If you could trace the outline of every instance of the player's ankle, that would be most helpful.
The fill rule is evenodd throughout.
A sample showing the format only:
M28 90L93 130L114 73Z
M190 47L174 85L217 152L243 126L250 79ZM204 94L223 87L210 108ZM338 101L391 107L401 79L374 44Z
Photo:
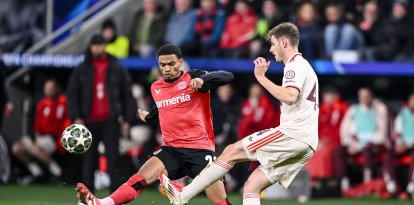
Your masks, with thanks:
M115 204L114 200L110 197L107 197L103 199L99 199L101 205L115 205Z

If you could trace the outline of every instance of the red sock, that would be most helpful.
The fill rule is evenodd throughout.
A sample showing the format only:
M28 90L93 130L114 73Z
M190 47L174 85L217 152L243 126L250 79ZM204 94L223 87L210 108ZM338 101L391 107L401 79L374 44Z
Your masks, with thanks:
M214 204L215 205L231 205L231 203L227 200L229 199L225 198L223 199L219 202Z
M147 184L146 180L139 174L137 173L132 176L131 176L127 182L122 185L114 192L110 195L110 199L111 197L116 205L124 204L129 202L135 199L144 189L147 185Z

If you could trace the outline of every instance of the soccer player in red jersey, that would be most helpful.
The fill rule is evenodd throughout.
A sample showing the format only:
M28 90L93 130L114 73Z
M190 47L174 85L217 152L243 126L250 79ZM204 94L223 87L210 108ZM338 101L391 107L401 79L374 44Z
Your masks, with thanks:
M157 55L162 78L152 84L151 89L152 96L156 104L150 112L138 110L139 117L148 123L154 123L158 120L161 128L164 145L142 166L140 170L108 197L101 199L96 198L82 183L78 183L77 188L79 201L90 205L115 205L128 203L133 200L150 184L157 181L160 173L167 175L172 179L177 179L187 176L194 178L211 162L216 158L214 152L215 146L210 105L210 89L214 87L229 83L233 78L232 73L224 71L209 72L201 70L193 70L186 72L179 70L183 65L183 59L180 49L174 45L168 44L159 48ZM219 180L205 189L206 194L212 205L226 205L231 203L227 200L223 182Z

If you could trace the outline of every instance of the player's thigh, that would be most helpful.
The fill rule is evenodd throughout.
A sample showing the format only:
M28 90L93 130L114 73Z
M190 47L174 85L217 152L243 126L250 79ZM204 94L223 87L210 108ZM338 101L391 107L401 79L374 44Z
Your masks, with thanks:
M151 157L140 169L138 172L146 181L149 185L150 184L158 180L159 175L162 171L165 174L167 174L165 167L163 163L159 158L155 157Z
M226 194L224 184L222 180L218 180L209 186L205 189L205 192L209 200L212 204L216 204L226 198Z
M272 184L271 182L263 171L259 168L257 168L249 177L244 186L243 193L259 193L264 189L268 187Z
M243 147L243 144L241 140L240 140L226 147L223 152L218 158L223 161L231 163L237 163L245 161L249 161L249 158Z

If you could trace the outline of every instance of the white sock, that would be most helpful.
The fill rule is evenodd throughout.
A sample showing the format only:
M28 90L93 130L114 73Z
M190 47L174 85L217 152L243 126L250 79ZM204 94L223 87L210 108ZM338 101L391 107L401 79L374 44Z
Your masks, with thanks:
M28 169L34 177L38 177L42 175L42 171L40 167L34 162L30 162L27 166Z
M59 165L54 161L53 160L49 166L49 171L55 176L61 176L61 173L62 171Z
M115 205L115 204L112 198L108 197L107 197L103 199L99 199L101 205Z
M395 181L389 180L391 181L387 181L386 184L386 188L389 193L395 193L396 191L396 187L397 189Z
M243 196L243 205L260 205L260 194L252 193L244 193Z
M363 172L363 178L364 182L366 182L370 181L372 177L372 173L370 169L364 169Z
M182 201L183 202L187 203L189 200L202 191L207 187L218 180L222 178L225 174L231 170L233 166L230 165L220 160L217 160L212 163L206 166L203 170L197 177L193 179L192 183L191 183L185 187L183 189L180 196Z
M406 189L408 193L413 194L414 194L414 181L410 181L408 184Z
M350 183L348 177L345 177L341 179L341 190L344 191L348 190L350 187Z

